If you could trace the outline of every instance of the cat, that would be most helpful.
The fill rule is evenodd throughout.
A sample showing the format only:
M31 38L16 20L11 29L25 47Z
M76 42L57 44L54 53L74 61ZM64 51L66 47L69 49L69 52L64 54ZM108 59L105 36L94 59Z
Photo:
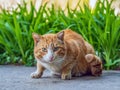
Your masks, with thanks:
M44 70L47 69L54 75L60 75L62 80L68 80L72 79L73 76L90 75L96 76L100 76L102 73L102 63L99 57L95 55L95 53L93 47L86 41L85 41L81 35L69 29L68 29L60 31L56 34L50 34L40 35L36 33L34 33L32 34L34 41L34 54L35 58L37 61L37 70L31 74L31 77L34 78L40 78L43 74Z

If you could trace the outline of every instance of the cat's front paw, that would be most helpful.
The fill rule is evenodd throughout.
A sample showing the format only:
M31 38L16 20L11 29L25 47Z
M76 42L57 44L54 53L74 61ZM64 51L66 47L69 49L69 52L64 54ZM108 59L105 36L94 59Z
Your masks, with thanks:
M40 78L42 75L42 73L34 72L33 73L32 72L30 76L32 77L30 78Z
M62 74L61 79L66 80L70 80L72 78L71 74Z

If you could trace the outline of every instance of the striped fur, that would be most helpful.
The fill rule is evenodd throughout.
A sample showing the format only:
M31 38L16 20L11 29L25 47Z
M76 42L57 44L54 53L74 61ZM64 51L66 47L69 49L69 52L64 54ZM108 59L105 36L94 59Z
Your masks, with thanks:
M51 34L39 35L35 33L33 33L34 45L34 55L37 61L37 68L36 72L32 73L31 76L33 78L40 78L42 75L44 70L46 69L50 70L53 74L60 75L61 77L61 79L71 79L72 77L72 76L89 75L100 76L102 73L102 63L99 57L94 54L94 50L92 46L87 42L84 40L82 36L71 30L67 29L68 30L63 30L56 34ZM47 59L47 60L44 59L48 58Z

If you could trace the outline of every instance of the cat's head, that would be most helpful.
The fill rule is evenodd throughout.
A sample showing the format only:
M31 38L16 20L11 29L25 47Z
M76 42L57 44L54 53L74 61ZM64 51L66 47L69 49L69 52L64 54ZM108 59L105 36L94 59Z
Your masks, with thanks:
M41 61L43 62L50 63L54 62L58 60L62 60L64 58L65 52L64 37L64 31L62 31L56 34L51 34L39 35L35 33L32 34L34 41L34 55L36 59Z

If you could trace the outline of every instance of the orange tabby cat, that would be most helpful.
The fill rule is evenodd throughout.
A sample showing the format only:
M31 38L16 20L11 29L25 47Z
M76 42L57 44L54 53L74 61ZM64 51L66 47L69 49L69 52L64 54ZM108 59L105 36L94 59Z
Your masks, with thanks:
M60 75L61 77L61 79L71 79L73 75L74 76L86 75L87 74L97 76L101 75L102 71L102 63L100 59L95 55L94 54L94 50L92 46L82 38L82 36L71 30L63 30L56 34L51 34L39 35L35 33L33 33L34 45L34 55L37 61L37 68L36 72L32 73L31 76L33 78L40 78L42 75L44 70L47 69L51 71L53 75Z

